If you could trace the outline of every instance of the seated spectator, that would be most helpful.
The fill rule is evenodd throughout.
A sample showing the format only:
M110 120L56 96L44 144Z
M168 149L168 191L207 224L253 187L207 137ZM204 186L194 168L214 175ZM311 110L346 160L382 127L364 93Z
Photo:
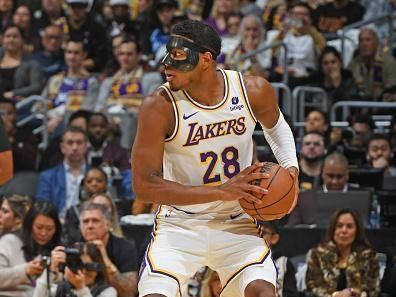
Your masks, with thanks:
M178 2L175 0L157 0L155 6L155 10L156 16L159 22L158 26L152 33L150 37L152 52L155 57L158 51L167 44L170 38L170 32L172 24L172 20L175 14L178 7Z
M212 270L208 267L203 267L198 271L194 275L190 280L187 286L187 293L182 296L191 297L220 297L221 292L222 290L222 286L217 272Z
M84 58L81 66L92 72L100 72L107 58L106 37L106 33L104 28L87 10L89 4L89 0L66 0L68 8L67 21L66 25L67 27L67 35L66 39L78 40L87 46L86 55Z
M52 134L48 145L44 153L42 155L46 157L40 159L39 172L59 164L63 161L63 157L60 146L62 135L66 126L61 123ZM65 123L67 127L77 127L81 129L86 132L87 130L88 122L91 112L84 110L78 110L70 115L67 123Z
M8 139L12 147L14 169L14 173L19 171L30 170L34 171L36 168L36 161L38 154L38 140L37 138L28 127L24 126L17 127L17 112L15 107L12 102L7 100L8 101L0 101L0 110L4 123L7 133Z
M14 1L10 0L3 0L0 4L0 29L2 32L4 28L12 24L12 18L14 9Z
M0 118L0 186L1 186L10 180L13 176L13 168L12 151L11 146L8 140L7 133L1 116Z
M316 188L320 185L320 178L323 161L325 154L325 148L323 135L322 135L317 132L309 132L304 135L302 139L300 155L299 162L300 171L299 178L300 189L304 190L308 190Z
M22 30L23 34L24 44L24 48L25 52L30 53L37 51L40 45L38 32L34 22L33 21L32 13L29 7L25 5L20 5L15 11L13 15L13 24L17 26Z
M163 83L161 75L156 72L146 72L139 63L140 59L140 50L138 44L134 39L126 38L121 43L119 47L117 59L120 65L120 69L111 77L104 80L101 86L95 106L95 110L101 110L106 109L107 106L114 103L123 105L127 108L135 108L141 104L143 97L148 95L154 91L157 87Z
M137 259L137 251L134 243L125 239L117 237L111 234L110 230L111 222L111 218L107 208L102 205L93 203L88 203L83 206L80 214L81 230L84 241L92 242L97 245L101 253L103 259L107 281L110 285L116 289L119 297L135 296L137 292L137 272L138 268Z
M134 196L131 190L131 169L128 156L126 150L113 140L108 140L109 124L106 116L102 113L94 113L89 117L88 128L89 147L87 160L89 165L96 166L102 166L106 173L109 181L109 186L113 186L116 191L117 198L125 198L130 199Z
M222 44L221 53L225 54L225 55L229 54L237 47L240 42L241 38L239 34L240 30L240 26L243 16L241 13L237 12L233 12L228 15L226 22L227 28L227 33L226 35L222 37Z
M109 0L109 4L111 8L112 16L112 21L109 20L106 27L107 37L109 40L116 36L120 36L121 34L126 35L133 36L137 35L135 23L131 20L132 18L130 11L130 0Z
M107 176L105 172L99 167L91 167L86 173L81 183L82 184L80 192L79 203L68 208L66 212L64 225L62 237L64 243L70 244L81 240L81 236L79 227L80 225L79 218L81 203L86 201L91 200L92 196L98 194L103 194L107 192Z
M44 76L47 82L52 76L66 69L65 68L64 54L61 48L63 37L62 29L58 26L54 25L50 25L43 30L41 38L41 43L43 50L35 53L32 58L38 62L41 66L43 70Z
M15 195L7 195L2 197L0 201L1 201L0 206L0 237L5 234L9 233L13 233L18 231L21 229L24 218L31 205L31 201L28 196L24 196L13 194Z
M324 192L333 191L339 191L346 192L352 190L358 189L358 186L352 184L348 184L349 174L348 165L348 161L345 156L339 153L332 153L325 158L322 170L323 190Z
M348 296L366 296L375 297L379 296L379 265L376 253L371 247L370 243L366 239L362 224L357 213L353 210L349 209L343 209L335 212L330 219L326 239L316 247L311 249L307 255L307 266L306 279L307 291L318 296Z
M117 293L115 289L107 284L105 274L101 268L103 265L103 260L97 247L91 243L77 243L74 247L80 251L81 268L75 271L75 267L68 267L67 256L65 252L65 247L59 246L54 249L51 254L50 269L45 271L38 279L34 292L33 297L43 297L68 296L72 294L75 296L89 297L93 296L102 297L117 297ZM64 279L60 280L60 275L59 266L65 265L64 274ZM74 262L72 265L76 265ZM51 290L48 289L50 286Z
M320 5L313 13L313 22L314 26L318 28L321 32L326 33L335 33L341 29L345 26L362 20L364 13L364 8L357 2L349 0L336 0Z
M265 51L245 60L239 61L240 57L265 45L264 34L265 34L263 25L261 21L257 16L252 14L244 17L241 22L239 35L241 41L232 52L225 56L225 61L226 67L235 69L246 75L256 75L268 78L269 74L267 70L271 65L270 51Z
M226 35L228 33L227 31L226 20L228 16L234 9L233 4L234 4L232 0L215 0L213 3L212 12L211 14L212 16L205 19L205 23L206 23L214 28L218 33L221 37Z
M263 237L266 241L271 249L274 262L277 268L278 273L277 282L276 286L277 296L288 297L298 297L299 295L297 291L295 273L295 269L293 265L287 257L281 255L277 252L276 247L279 242L281 238L279 232L277 223L275 221L269 222L261 222L259 226L262 226L262 231Z
M125 35L117 35L111 38L111 53L109 57L101 74L105 79L109 76L113 76L120 67L120 66L117 60L118 55L120 46L125 37L123 36Z
M35 11L34 14L35 22L37 26L40 36L41 36L45 28L50 25L54 25L58 26L62 29L62 33L65 33L66 29L66 15L65 11L62 6L64 1L62 0L41 0L41 9Z
M88 142L86 132L76 127L68 127L63 134L61 145L61 149L64 159L62 163L56 166L41 172L37 191L36 198L40 200L47 200L52 202L56 207L61 218L64 219L66 210L70 207L79 203L79 187L87 169L86 157Z
M274 70L277 75L282 75L287 70L292 78L306 78L316 70L316 60L319 53L324 47L326 43L324 38L312 25L310 14L311 12L309 6L305 3L300 2L292 6L292 7L289 11L289 16L284 19L279 35L274 40L282 40L286 44L288 57L288 69L285 70L283 65L284 61L283 48L278 53L277 64ZM294 84L299 83L298 79Z
M24 54L24 49L23 34L20 28L14 25L12 25L3 29L2 46L0 50L0 96L11 101L17 101L29 96L39 94L42 89L44 81L41 68L36 61L31 60L29 56Z
M380 46L376 32L370 28L366 27L360 30L359 39L358 54L354 57L349 66L349 68L352 72L358 88L359 94L361 97L367 100L379 100L384 90L385 89L396 85L396 60L388 53L383 52L383 50Z
M317 109L310 111L307 115L305 121L305 125L304 129L306 133L312 132L316 132L321 134L326 137L328 133L329 129L329 121L326 113L318 109Z
M89 73L83 65L83 61L85 57L85 51L83 41L68 40L66 44L65 55L65 60L67 68L67 71L59 73L51 78L48 83L41 96L51 101L53 108L49 112L49 132L51 133L62 120L66 110L73 111L80 109L92 110L94 106L99 86L97 79Z
M50 255L52 249L59 244L61 233L61 225L56 210L51 203L45 202L35 202L31 207L24 218L21 235L14 233L9 233L0 237L0 296L15 296L28 297L32 296L34 288L34 284L33 280L41 274L45 268L42 262L42 257Z
M361 114L352 118L350 125L354 134L349 143L350 146L354 148L363 150L366 149L368 141L372 137L375 128L375 124L370 115L366 114Z
M395 150L396 146L396 114L394 115L393 115L389 128L389 135L393 149L394 148Z
M374 134L368 142L367 147L367 156L368 166L371 168L380 168L384 169L384 176L396 176L396 167L392 165L393 158L394 151L393 153L392 146L390 140L387 135L379 134Z
M343 69L342 61L340 53L335 48L330 46L326 46L321 53L319 57L319 72L315 80L318 86L322 88L326 91L329 102L329 107L335 103L342 100L351 100L357 97L357 87L352 74L349 70Z

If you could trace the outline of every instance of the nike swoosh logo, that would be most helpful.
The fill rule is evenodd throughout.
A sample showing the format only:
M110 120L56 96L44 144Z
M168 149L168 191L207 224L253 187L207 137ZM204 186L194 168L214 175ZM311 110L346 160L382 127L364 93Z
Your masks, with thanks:
M198 110L197 112L195 112L189 115L185 115L184 113L183 118L185 120L186 120L190 118L199 112Z
M230 215L230 219L232 220L235 219L243 214L243 212L233 215Z

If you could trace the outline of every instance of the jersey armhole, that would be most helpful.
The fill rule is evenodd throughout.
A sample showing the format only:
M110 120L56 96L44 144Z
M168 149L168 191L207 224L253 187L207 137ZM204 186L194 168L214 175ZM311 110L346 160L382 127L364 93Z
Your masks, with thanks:
M173 131L171 135L170 136L165 138L164 141L167 142L171 141L176 135L179 127L179 119L178 110L177 106L176 101L171 92L166 86L163 85L158 88L162 88L166 92L168 96L171 101L173 109L173 113L175 118L175 126Z
M239 82L241 86L243 94L244 100L245 101L248 108L249 113L255 123L257 123L258 122L254 114L250 105L250 104L247 93L243 79L242 74L240 72L236 72L238 73Z

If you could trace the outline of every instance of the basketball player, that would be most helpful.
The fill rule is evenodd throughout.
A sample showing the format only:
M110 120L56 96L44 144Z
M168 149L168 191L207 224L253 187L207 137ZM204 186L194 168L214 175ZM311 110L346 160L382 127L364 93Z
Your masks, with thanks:
M13 166L12 149L10 144L8 140L7 132L5 128L4 123L1 117L0 118L0 186L4 184L12 178L13 174Z
M252 159L252 134L257 121L263 126L264 133L281 166L288 168L297 186L298 166L293 135L277 105L273 90L267 81L258 77L242 77L238 72L216 70L216 60L221 48L221 39L211 27L201 22L188 20L174 25L164 61L167 83L160 87L157 93L145 99L139 113L137 136L132 153L134 180L134 188L140 200L160 204L151 240L141 267L138 290L141 297L181 297L188 279L202 266L207 266L218 272L223 288L222 297L275 297L276 270L271 258L271 253L254 222L240 207L238 199L244 198L257 203L261 202L251 192L266 194L268 190L249 184L254 180L268 178L267 174L253 172L264 164L260 163L250 166Z

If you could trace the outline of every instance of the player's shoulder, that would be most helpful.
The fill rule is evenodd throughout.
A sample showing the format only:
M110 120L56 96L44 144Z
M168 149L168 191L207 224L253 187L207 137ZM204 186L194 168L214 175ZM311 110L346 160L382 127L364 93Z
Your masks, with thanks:
M272 88L270 83L264 78L259 76L247 75L243 75L243 80L246 88L248 92L263 91Z
M146 97L145 98L141 106L141 111L149 110L153 111L154 110L164 111L164 109L172 108L172 103L170 98L166 91L162 88L159 88L156 90L151 94Z

